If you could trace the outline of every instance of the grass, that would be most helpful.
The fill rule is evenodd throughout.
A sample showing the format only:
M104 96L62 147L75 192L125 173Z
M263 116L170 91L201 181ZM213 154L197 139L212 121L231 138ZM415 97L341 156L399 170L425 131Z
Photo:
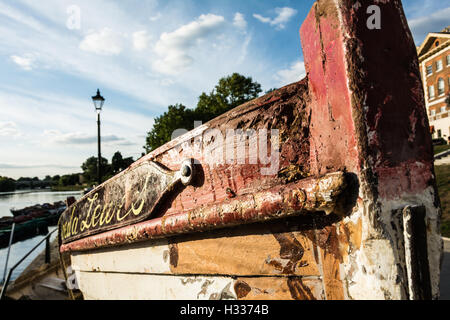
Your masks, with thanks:
M71 186L52 186L51 189L53 191L78 191L82 190L87 186L79 185L75 185Z
M433 146L434 154L435 155L439 153L443 152L449 149L450 149L450 145L435 145L437 146Z
M446 237L450 237L450 165L440 165L435 167L436 178L438 191L441 203L442 213L441 228L442 236Z

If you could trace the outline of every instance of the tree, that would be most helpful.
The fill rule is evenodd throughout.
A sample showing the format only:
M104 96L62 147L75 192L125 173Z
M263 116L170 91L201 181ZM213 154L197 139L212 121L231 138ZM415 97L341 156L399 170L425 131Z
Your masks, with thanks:
M171 140L173 132L178 129L192 130L194 125L195 117L195 112L181 104L174 105L170 105L167 112L156 118L152 130L147 135L145 148L147 152L155 149L167 142Z
M13 191L16 189L15 180L11 178L5 177L0 176L0 192L6 192Z
M181 104L172 105L168 107L168 111L155 119L155 123L152 129L147 135L145 149L147 153L157 148L172 139L172 135L175 130L180 129L192 130L194 127L194 121L199 121L206 122L246 102L258 97L262 90L260 84L253 81L251 77L246 77L234 72L231 76L221 78L213 90L208 95L204 92L200 95L197 106L194 110L187 108Z
M81 166L81 167L83 171L83 175L86 180L90 182L97 182L98 175L97 174L98 158L96 157L89 157ZM106 158L102 157L101 160L102 177L103 181L109 176L111 175L111 166Z
M277 90L277 88L272 88L266 91L265 90L265 94L268 94Z
M210 94L202 93L199 99L197 106L195 110L197 114L204 114L208 115L208 121L246 102L256 98L262 92L261 85L258 83L253 81L251 77L246 77L237 73L234 73L230 76L221 78L218 83Z
M112 158L111 165L112 174L116 174L124 170L130 166L134 161L132 157L124 158L123 158L121 153L118 150L113 156Z
M113 155L111 163L112 172L115 174L119 173L121 170L123 159L122 154L118 151Z
M135 162L133 158L134 157L128 157L123 159L121 171L126 169L132 164Z
M55 186L59 184L60 178L61 178L60 175L56 175L52 177L51 180L51 184Z
M70 174L66 175L60 176L59 185L64 186L70 186L77 185L80 183L79 178L79 174Z

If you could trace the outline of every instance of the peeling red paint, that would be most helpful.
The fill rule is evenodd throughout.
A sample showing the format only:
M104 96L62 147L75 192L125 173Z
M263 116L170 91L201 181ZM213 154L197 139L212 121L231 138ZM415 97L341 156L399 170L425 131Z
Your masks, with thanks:
M156 161L176 170L182 159L189 156L182 143L201 138L206 129L216 129L223 133L228 129L279 129L281 137L280 150L280 171L274 176L260 175L261 164L226 164L213 167L204 165L205 159L199 158L203 172L198 183L185 189L167 203L167 207L151 220L83 239L61 246L61 252L85 250L189 233L206 231L327 210L341 215L318 216L313 223L302 222L301 227L312 243L315 262L320 267L323 296L329 299L368 297L401 299L407 297L408 277L403 273L405 248L401 246L403 234L392 225L392 214L402 206L423 205L426 212L426 224L433 296L437 298L439 266L439 204L433 170L433 154L415 46L399 0L377 1L382 13L382 30L367 29L367 4L350 0L317 0L300 29L307 78L240 106L181 137L172 141L139 160L133 167L144 161ZM279 235L270 230L280 243L280 256L292 263L285 266L286 260L266 259L272 266L289 274L300 261L302 253L297 243L288 235ZM312 299L316 297L302 279L290 277L285 284L293 299ZM328 188L329 193L319 193L320 176L333 172L346 172L346 181ZM240 297L250 298L257 287L250 281L241 283L234 288ZM251 155L238 155L248 161ZM336 199L352 200L344 204ZM329 209L330 197L334 207ZM342 219L343 212L348 219Z
M154 219L89 237L65 244L60 247L60 252L87 250L107 246L124 244L130 242L130 235L133 242L192 232L197 232L243 224L281 218L321 210L332 210L340 200L340 196L346 191L346 182L344 173L333 173L318 179L312 178L302 180L298 182L276 187L250 195L241 196L228 200L216 205L207 206L190 211ZM298 200L304 204L300 207L297 201L292 205L292 194L298 194L302 195ZM330 199L326 202L322 196L325 192ZM328 181L328 184L323 184L322 181Z

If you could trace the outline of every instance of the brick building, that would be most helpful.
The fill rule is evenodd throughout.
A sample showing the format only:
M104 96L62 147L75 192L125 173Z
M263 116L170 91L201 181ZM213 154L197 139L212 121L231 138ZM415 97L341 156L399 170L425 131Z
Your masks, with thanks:
M418 49L418 54L422 79L424 86L428 116L432 132L433 138L444 138L447 142L450 135L450 101L448 100L450 95L450 26L439 32L433 33L429 33L423 43Z

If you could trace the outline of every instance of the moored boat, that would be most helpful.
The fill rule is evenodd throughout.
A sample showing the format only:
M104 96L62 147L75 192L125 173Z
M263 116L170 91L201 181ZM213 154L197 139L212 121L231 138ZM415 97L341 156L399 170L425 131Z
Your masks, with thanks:
M49 226L56 226L62 213L63 213L66 208L66 203L59 201L52 204L35 205L18 210L10 210L17 214L13 217L4 217L0 218L0 249L8 246L13 223L15 223L14 234L12 243L14 243L32 238L38 235L47 234Z
M86 299L438 299L439 281L442 242L439 229L440 208L434 175L432 146L415 46L399 0L378 2L384 28L369 28L368 3L343 0L320 0L315 3L300 30L307 77L236 108L151 152L68 207L58 223L61 255L69 255L79 288Z
M48 228L49 224L47 218L35 218L35 219L16 224L14 228L14 235L12 241L14 243L32 238L39 235L44 235L48 233ZM10 238L12 227L0 229L0 248L4 248L8 246Z
M16 209L14 208L10 209L10 212L14 215L12 216L17 217L25 215L35 214L47 212L54 213L52 212L60 211L64 208L65 210L65 204L63 201L59 201L52 204L48 203L42 204L38 204L20 209Z

